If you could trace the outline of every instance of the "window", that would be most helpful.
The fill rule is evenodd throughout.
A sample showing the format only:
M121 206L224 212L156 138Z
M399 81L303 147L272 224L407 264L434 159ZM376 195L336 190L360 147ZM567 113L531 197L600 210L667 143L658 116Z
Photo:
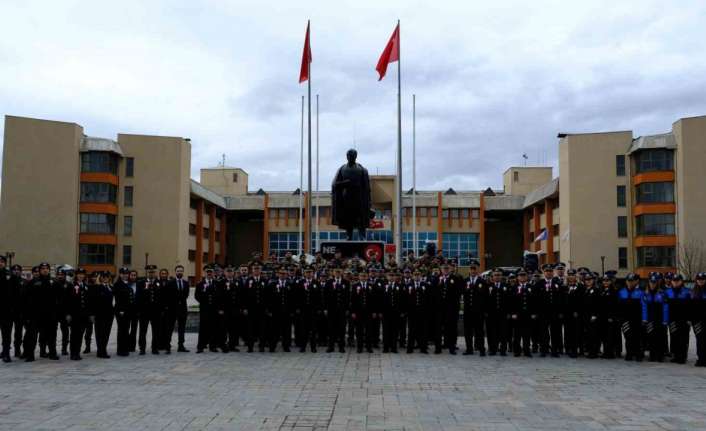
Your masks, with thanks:
M280 257L284 256L287 252L298 253L299 248L298 233L294 232L293 233L285 232L271 232L269 235L269 249L271 253L275 253ZM342 232L341 238L346 234ZM328 238L324 239L321 234L322 240L327 240ZM330 238L333 239L341 239L339 238ZM322 235L324 232L320 232Z
M82 182L80 186L80 202L101 203L116 203L117 188L115 185L107 183L94 183Z
M134 190L133 186L126 186L124 189L124 206L127 207L132 207L133 205L133 196Z
M616 175L619 176L625 176L625 155L616 155Z
M558 224L554 224L552 227L552 232L553 236L558 236L560 233L560 225Z
M675 267L675 247L639 247L637 250L637 261L639 267Z
M673 170L673 151L665 149L652 149L650 150L643 150L638 152L635 156L635 164L637 173L653 171L669 171Z
M124 245L123 248L123 265L127 265L128 266L132 264L132 249L131 245Z
M128 158L125 158L125 177L133 177L134 175L134 158L130 157L126 157Z
M458 219L459 217L459 210L457 209L451 209L450 212L450 217L453 219Z
M618 216L617 220L618 232L618 237L621 238L626 238L627 236L627 216Z
M111 173L117 175L118 157L117 155L109 152L104 152L90 151L81 153L81 172L90 172Z
M479 219L480 217L480 210L478 209L473 209L471 210L472 218L475 219Z
M469 216L470 210L467 208L465 208L460 210L460 217L463 219L467 219Z
M625 207L626 205L626 186L622 185L618 185L617 188L617 206L620 207Z
M403 216L406 217L410 217L412 216L411 209L410 207L404 207L403 210Z
M447 219L449 214L449 210L447 209L443 209L442 212L442 217L443 219Z
M519 173L518 171L514 171L513 174L513 181L515 182L519 182Z
M79 265L114 265L114 245L102 244L80 244L79 249Z
M209 236L210 232L209 228L205 227L204 229L203 227L203 238L205 239L209 239Z
M233 173L232 177L233 183L238 182L238 173Z
M115 215L110 214L80 213L80 233L109 234L115 234Z
M618 250L618 268L623 269L628 267L627 247L619 247Z
M427 217L428 212L428 208L426 207L419 207L417 208L418 216L421 217Z
M414 251L416 256L420 256L423 255L426 248L428 242L437 242L437 232L417 232L417 240L415 248L412 232L402 232L402 253L405 254L410 251Z
M330 207L326 206L327 207L320 207L320 217L323 218L328 218L330 213Z
M443 255L447 258L453 258L458 262L459 266L468 266L470 260L469 256L478 257L478 234L474 233L443 233Z
M196 257L196 251L192 249L189 249L188 252L188 259L190 262L194 262Z
M644 214L636 217L636 236L649 235L675 235L675 225L674 214Z
M202 257L202 261L204 262L208 262L208 252L203 252Z
M133 224L133 217L131 216L124 216L124 220L123 233L124 236L132 236Z
M438 217L438 208L436 207L430 207L429 209L428 207L429 215L427 216L435 218Z
M196 230L197 228L195 224L191 223L189 225L189 234L193 236L197 235L196 234Z
M220 231L216 230L218 231L215 231L215 240L216 242L220 242Z
M674 182L655 182L653 183L643 183L636 186L636 199L637 203L670 203L674 202Z
M191 198L190 201L190 208L193 209L197 209L198 203L199 202L195 199Z
M320 242L324 241L345 240L346 238L345 232L341 231L319 231L319 243L316 242L316 233L312 231L311 238L312 243L318 250ZM270 234L270 245L272 248L273 243L273 239L278 242L277 247L283 246L289 247L289 237L273 236L275 234ZM294 251L299 249L295 246L298 242L298 234L294 233ZM285 232L278 235L287 235ZM355 231L354 236L357 236L357 231ZM369 230L366 234L371 232Z
M553 251L554 262L560 262L560 253L559 251L555 251L554 253Z

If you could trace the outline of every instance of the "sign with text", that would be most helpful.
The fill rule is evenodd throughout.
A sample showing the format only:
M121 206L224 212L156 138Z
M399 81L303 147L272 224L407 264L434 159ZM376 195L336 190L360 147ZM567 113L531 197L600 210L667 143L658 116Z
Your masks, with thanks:
M341 252L343 258L351 258L356 256L366 261L371 261L373 254L377 254L378 260L382 263L384 260L384 254L383 254L385 243L381 241L325 241L321 243L321 251L323 256L327 259L332 259L337 251Z

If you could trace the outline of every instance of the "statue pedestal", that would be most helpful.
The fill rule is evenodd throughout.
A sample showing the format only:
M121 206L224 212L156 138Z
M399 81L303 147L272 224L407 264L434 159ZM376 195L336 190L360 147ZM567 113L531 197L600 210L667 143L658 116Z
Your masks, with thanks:
M351 258L356 255L367 262L371 260L372 253L377 253L379 262L384 265L384 251L385 243L381 241L322 241L320 247L323 257L327 259L331 259L337 251L341 252L343 258Z

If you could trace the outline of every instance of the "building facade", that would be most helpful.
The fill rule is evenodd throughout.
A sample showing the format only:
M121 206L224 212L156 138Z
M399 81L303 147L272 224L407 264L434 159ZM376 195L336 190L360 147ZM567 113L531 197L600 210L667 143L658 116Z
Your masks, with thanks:
M250 260L253 252L285 254L323 241L341 239L344 233L331 224L330 194L324 191L310 196L299 191L250 190L247 172L240 168L223 166L201 170L199 182L190 178L191 143L189 138L119 134L116 140L86 136L79 124L6 116L0 208L0 253L13 253L16 261L28 267L44 259L56 264L82 265L90 270L112 270L124 265L141 268L148 262L170 269L177 264L184 265L189 276L199 278L206 262L239 263ZM640 272L676 270L685 253L702 247L706 234L706 191L703 170L706 165L706 117L679 119L666 134L634 138L631 131L558 135L559 176L554 178L551 167L510 167L503 175L503 190L407 190L402 197L402 252L422 252L430 241L445 255L466 266L470 257L479 258L483 267L520 265L524 251L539 253L541 263L566 262L569 266ZM394 176L371 175L372 204L376 214L376 228L368 230L366 238L392 244L396 209ZM308 214L299 214L300 203L304 209L312 198L314 232L306 232ZM416 218L412 213L414 192Z

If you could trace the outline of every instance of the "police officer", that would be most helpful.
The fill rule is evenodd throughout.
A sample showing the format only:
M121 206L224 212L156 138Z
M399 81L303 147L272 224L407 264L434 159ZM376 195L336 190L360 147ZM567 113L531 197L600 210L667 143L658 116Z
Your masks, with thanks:
M151 329L151 350L154 355L159 354L160 330L160 320L162 316L163 308L160 296L162 293L159 287L159 281L156 277L156 265L146 265L147 278L138 281L136 297L139 317L139 338L138 343L141 356L146 353L146 335L149 326Z
M185 347L185 336L186 322L188 315L188 300L190 293L190 288L189 281L184 278L184 267L181 265L176 265L174 269L175 273L175 277L171 279L168 285L170 291L173 292L173 301L171 309L169 311L168 322L168 328L166 332L167 341L167 345L171 346L172 335L176 326L178 338L178 352L190 352ZM237 346L237 335L235 343Z
M463 355L473 355L474 349L479 352L480 356L485 356L486 352L485 347L484 318L485 312L485 302L488 290L487 282L478 274L479 261L472 259L469 264L469 277L466 281L462 294L464 309L463 323L464 325L464 334L466 349Z
M221 328L220 332L221 336L220 345L223 352L228 353L229 351L238 352L238 329L241 313L241 295L242 291L239 288L237 279L235 277L235 271L233 267L228 265L225 270L225 275L223 279L217 282L217 292L218 298L217 302L218 312Z
M72 284L66 279L70 271L63 266L57 269L57 274L54 281L60 291L60 295L59 306L61 310L59 312L59 326L61 334L61 355L63 356L68 355L68 349L70 338L70 326L64 317L64 310L63 297L65 299L66 291L72 288Z
M243 315L245 319L245 335L248 352L253 352L255 342L257 339L260 352L264 352L267 341L266 337L267 323L265 312L266 306L267 281L262 273L262 266L256 261L252 266L252 275L246 280L243 297L244 301Z
M22 266L15 264L10 268L11 274L10 279L8 283L8 287L10 291L8 304L13 304L10 310L9 318L10 317L14 326L13 336L14 358L21 358L22 354L23 329L22 306L22 300L21 295L25 282L22 276Z
M171 354L171 341L173 330L172 318L176 304L177 299L176 291L170 283L169 273L167 269L163 268L159 270L159 276L155 286L157 290L159 302L158 331L158 350L165 350L165 354Z
M390 273L391 279L385 288L383 295L382 319L383 329L383 353L398 353L398 340L399 326L401 311L401 292L402 288L399 281L399 273L395 271Z
M415 347L419 349L421 353L428 354L428 338L427 331L428 327L429 299L430 292L428 283L422 279L422 275L420 269L415 269L413 273L413 278L412 282L408 287L408 295L407 310L409 325L407 344L407 353L413 353Z
M501 269L497 268L492 271L492 281L488 284L487 291L487 297L485 309L485 318L488 335L488 348L490 356L494 356L499 352L501 356L506 356L507 348L507 328L509 324L510 314L509 310L510 294L508 286L502 280L503 273Z
M363 271L359 274L359 280L351 285L350 314L355 327L356 337L357 352L362 354L364 346L368 353L372 353L372 335L369 330L369 326L371 310L372 289L369 283L367 272Z
M89 292L89 303L91 304L92 314L91 318L94 322L97 351L97 357L106 359L110 357L107 352L107 346L114 318L113 295L111 282L112 276L108 270L101 273L99 284L93 285Z
M195 298L199 305L199 329L196 353L201 353L207 348L213 352L217 352L218 340L218 328L217 291L216 281L214 278L214 268L207 264L203 269L205 273L205 277L197 284L195 292Z
M86 354L91 353L91 349L92 339L94 332L94 322L89 319L86 321L86 325L84 335L85 347L83 353ZM86 274L86 286L90 292L91 288L99 282L100 275L100 271L95 271Z
M584 276L585 290L583 297L584 320L586 329L586 346L589 360L597 358L599 353L601 340L600 336L601 314L601 290L597 287L595 281L597 275L591 272L587 272Z
M656 274L651 274L648 280L648 284L642 299L642 322L644 327L646 339L646 346L649 351L649 356L648 360L652 362L662 362L664 358L664 345L666 345L668 320L668 310L667 299L661 287L661 282L660 277Z
M670 348L673 357L671 362L675 363L684 364L687 359L689 340L689 331L688 320L690 317L690 308L691 293L689 289L684 286L682 274L673 274L671 281L671 287L666 290L666 295L668 307L668 315L670 342Z
M694 366L701 367L706 367L706 272L699 272L695 278L695 283L692 294L692 326L696 340L696 346L697 360Z
M583 341L584 321L583 296L585 291L585 287L583 283L578 280L576 269L569 269L566 273L566 310L564 314L564 344L566 352L572 359L583 354L584 339Z
M540 341L540 348L541 356L544 358L551 348L551 353L552 357L558 357L563 350L562 322L566 299L563 286L560 279L553 276L554 271L551 265L547 264L542 267L544 277L537 282L537 287L541 293L542 303L543 306L540 313L541 324Z
M119 268L119 278L113 285L113 291L115 302L115 316L117 324L117 343L116 354L119 356L128 356L131 349L130 334L132 322L136 319L136 291L131 288L130 283L130 270L125 267Z
M612 278L605 274L601 279L601 288L599 298L600 309L599 310L599 331L602 347L602 359L614 359L616 356L616 344L622 341L617 339L616 335L620 333L615 330L619 327L618 318L618 302L616 293Z
M320 282L314 276L314 271L312 267L306 267L304 270L304 276L297 285L297 289L294 300L295 306L295 317L297 321L295 328L295 337L296 343L302 353L306 351L307 344L309 344L312 353L317 352L317 324L319 317L323 314L322 310L323 304L323 295Z
M1 355L3 362L11 362L10 353L11 340L14 310L17 306L17 299L16 292L12 285L11 275L6 266L6 260L4 255L0 255L0 336L2 339L2 351Z
M349 312L350 296L350 285L348 281L343 278L341 268L335 268L332 279L328 280L326 284L326 295L327 293L325 314L328 322L329 331L327 352L330 353L334 351L335 344L338 344L340 354L345 352L345 325Z
M519 357L522 354L527 357L532 357L530 344L531 336L531 330L538 317L536 300L537 296L534 292L536 288L534 285L528 282L528 274L523 268L517 272L518 283L511 297L510 307L512 324L514 330L513 337L513 352L515 357Z
M437 297L439 321L436 343L435 354L441 353L443 335L443 347L448 348L450 354L456 355L457 328L460 304L460 294L462 287L455 277L450 272L450 266L444 262L441 267L441 274L436 280L435 293Z
M277 278L270 281L267 292L267 307L266 312L269 318L268 329L268 339L269 351L273 353L276 349L277 343L281 338L282 347L284 352L289 352L291 344L291 318L290 303L292 286L292 282L288 277L287 271L284 267L280 267L277 272Z
M56 334L58 303L57 292L49 275L50 267L48 263L44 262L38 266L38 275L26 284L22 295L23 309L23 317L25 321L24 354L26 362L31 362L35 360L35 350L40 334L49 350L48 357L53 360L59 360L56 350Z
M634 360L639 362L643 360L644 354L642 348L642 301L643 291L639 288L640 276L634 273L629 273L626 278L626 285L618 291L618 301L621 330L625 339L626 361Z
M88 287L85 281L86 271L79 267L75 272L75 278L70 289L65 291L63 300L64 308L64 319L70 326L70 360L81 360L81 347L91 311Z

